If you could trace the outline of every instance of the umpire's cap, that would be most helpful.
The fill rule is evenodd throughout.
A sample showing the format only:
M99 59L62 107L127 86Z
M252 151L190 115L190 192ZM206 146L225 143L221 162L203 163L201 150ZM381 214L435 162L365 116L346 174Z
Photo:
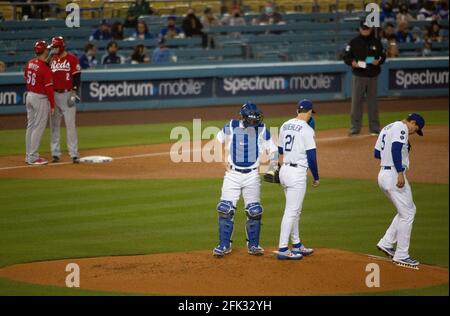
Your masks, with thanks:
M408 115L408 119L410 120L414 120L419 128L417 131L417 134L421 136L423 136L423 132L422 129L423 129L425 125L425 121L423 117L420 114L416 113L412 113Z

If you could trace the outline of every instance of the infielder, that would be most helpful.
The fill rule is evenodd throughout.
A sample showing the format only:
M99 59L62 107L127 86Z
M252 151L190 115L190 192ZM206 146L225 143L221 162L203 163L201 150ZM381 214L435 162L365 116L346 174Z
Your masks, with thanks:
M314 178L313 187L319 186L319 178L316 154L315 134L314 129L310 126L314 126L314 121L312 120L313 106L312 102L308 100L301 100L297 106L297 117L286 122L282 125L279 136L278 151L281 164L281 168L279 172L279 180L283 188L285 194L286 202L281 228L277 258L281 260L298 260L305 256L311 255L314 250L310 248L306 248L301 242L299 234L299 223L302 206L305 195L307 183L307 171L309 168ZM289 250L289 238L291 239L292 245L292 250Z
M52 56L50 65L52 70L55 88L55 95L56 107L51 119L50 128L51 136L50 143L51 141L52 162L59 162L61 158L60 137L60 128L62 115L64 117L67 133L67 145L70 157L74 163L79 163L78 142L75 120L76 116L76 101L79 100L78 94L81 78L81 68L78 60L76 56L65 51L65 44L63 36L52 37L51 52Z
M263 208L260 202L260 179L258 171L261 152L268 150L272 166L277 164L277 149L271 138L270 132L262 122L263 118L262 112L252 103L245 103L240 110L241 119L228 122L218 134L216 139L222 144L227 144L228 151L227 156L228 169L225 174L220 201L216 207L219 214L219 245L213 249L213 256L221 257L232 252L232 235L234 227L234 214L236 210L236 206L242 192L245 204L247 218L246 227L246 232L248 253L252 255L264 255L264 250L259 243Z
M49 51L45 41L37 41L34 46L34 50L36 57L27 62L24 72L24 78L26 82L26 87L27 91L25 101L27 113L26 148L26 163L33 165L44 165L49 164L47 160L40 157L38 151L43 133L46 127L49 115L49 111L53 112L55 105L52 74L47 62Z
M383 192L392 202L396 208L397 213L383 238L377 243L377 248L391 258L395 264L406 267L417 269L420 262L410 257L409 252L410 239L414 219L416 211L416 207L414 203L410 186L405 174L409 167L409 154L410 150L409 135L416 133L421 136L424 136L422 130L425 125L425 121L423 117L416 113L411 113L406 119L392 123L383 128L376 142L374 153L376 159L381 159L380 164L381 168L378 177L378 182L379 186Z

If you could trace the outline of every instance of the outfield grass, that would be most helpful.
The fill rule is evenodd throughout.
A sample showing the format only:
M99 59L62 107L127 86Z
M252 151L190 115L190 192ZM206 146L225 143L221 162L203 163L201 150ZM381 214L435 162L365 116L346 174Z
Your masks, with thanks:
M78 127L78 133L80 150L100 148L149 144L167 143L177 141L170 139L170 131L175 126L187 127L192 132L192 122L182 122L180 123L148 124L144 125L123 125ZM25 147L25 129L19 129L17 130L0 130L0 155L4 155L23 154ZM338 128L347 128L349 123L349 116L345 114L320 116L320 112L316 116L316 126L317 130L322 130ZM425 111L421 112L426 119L427 125L448 125L448 111ZM380 114L380 120L383 125L405 117L409 112L387 112ZM268 126L279 127L289 118L285 117L272 118L266 117L265 122ZM49 132L47 128L41 143L41 153L49 152ZM221 121L206 121L202 122L204 127L211 126L223 127L227 120ZM65 136L62 136L62 143L63 149L66 148L65 141ZM65 129L61 129L61 135L65 135ZM363 119L367 123L367 116Z
M2 203L0 218L0 266L23 262L64 258L171 252L206 249L212 249L217 241L217 215L215 209L220 193L221 179L179 180L23 180L1 179L0 184L0 199ZM394 214L391 203L381 194L375 181L331 179L323 178L318 189L308 188L302 215L301 234L307 244L316 247L331 247L365 253L378 254L374 246L387 227ZM414 197L418 209L412 237L411 254L425 263L448 267L449 257L449 223L448 184L413 184ZM262 246L276 246L284 202L281 188L262 182L262 202L265 208L262 237ZM1 280L0 293L35 293L41 290L51 295L58 291L53 287L39 287ZM245 247L244 228L245 216L240 203L236 217L235 246ZM424 294L448 294L448 285L424 290ZM421 290L394 291L398 294L421 294ZM177 198L173 200L173 193L177 191Z

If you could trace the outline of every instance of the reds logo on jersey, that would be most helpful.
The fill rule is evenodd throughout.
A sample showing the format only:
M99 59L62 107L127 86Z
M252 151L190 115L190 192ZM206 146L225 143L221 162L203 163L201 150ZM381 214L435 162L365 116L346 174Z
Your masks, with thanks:
M52 72L63 71L69 72L71 68L70 62L67 59L62 62L63 63L55 61L54 59L51 63L51 66Z

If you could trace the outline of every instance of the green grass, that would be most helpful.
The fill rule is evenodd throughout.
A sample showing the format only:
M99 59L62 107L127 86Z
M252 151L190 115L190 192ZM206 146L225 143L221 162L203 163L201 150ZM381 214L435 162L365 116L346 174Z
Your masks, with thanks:
M185 251L212 248L217 242L216 206L222 184L220 179L178 180L26 180L1 179L0 184L0 232L0 266L23 262L64 258ZM318 189L308 188L302 215L301 235L308 244L315 247L331 247L366 253L378 254L374 246L389 224L394 214L392 204L381 194L375 181L331 179L323 178ZM438 184L413 184L413 193L418 210L412 235L411 254L425 263L449 267L449 220L448 185ZM262 202L265 208L262 242L262 246L276 246L284 202L281 188L262 182ZM41 291L50 295L55 293L66 294L67 289L60 292L56 288L31 286L3 280L0 284L0 293L35 294ZM244 229L245 216L240 203L236 218L235 245L242 248L245 244ZM448 295L448 286L422 290L424 294L430 293ZM404 290L393 293L411 295L421 295L421 290ZM173 192L177 192L177 198L173 199Z
M170 132L173 127L178 126L182 126L187 128L192 132L192 122L183 122L179 123L150 124L142 125L118 125L110 126L78 127L78 133L79 141L81 150L97 148L102 148L150 144L167 143L177 141L170 139ZM23 154L25 146L25 129L18 129L16 130L0 130L0 155L4 155ZM316 117L316 129L321 130L348 127L350 117L346 114L320 116L319 112ZM448 111L424 111L422 113L426 119L428 125L448 125ZM409 114L406 112L388 112L380 114L380 119L383 125L402 118ZM272 118L266 117L264 122L269 126L278 127L289 118L285 117ZM49 133L47 129L41 143L41 153L49 152ZM222 128L226 120L220 121L206 121L202 122L203 127L212 126ZM65 129L61 129L62 141L62 148L66 148L65 141ZM363 119L366 123L367 118Z

